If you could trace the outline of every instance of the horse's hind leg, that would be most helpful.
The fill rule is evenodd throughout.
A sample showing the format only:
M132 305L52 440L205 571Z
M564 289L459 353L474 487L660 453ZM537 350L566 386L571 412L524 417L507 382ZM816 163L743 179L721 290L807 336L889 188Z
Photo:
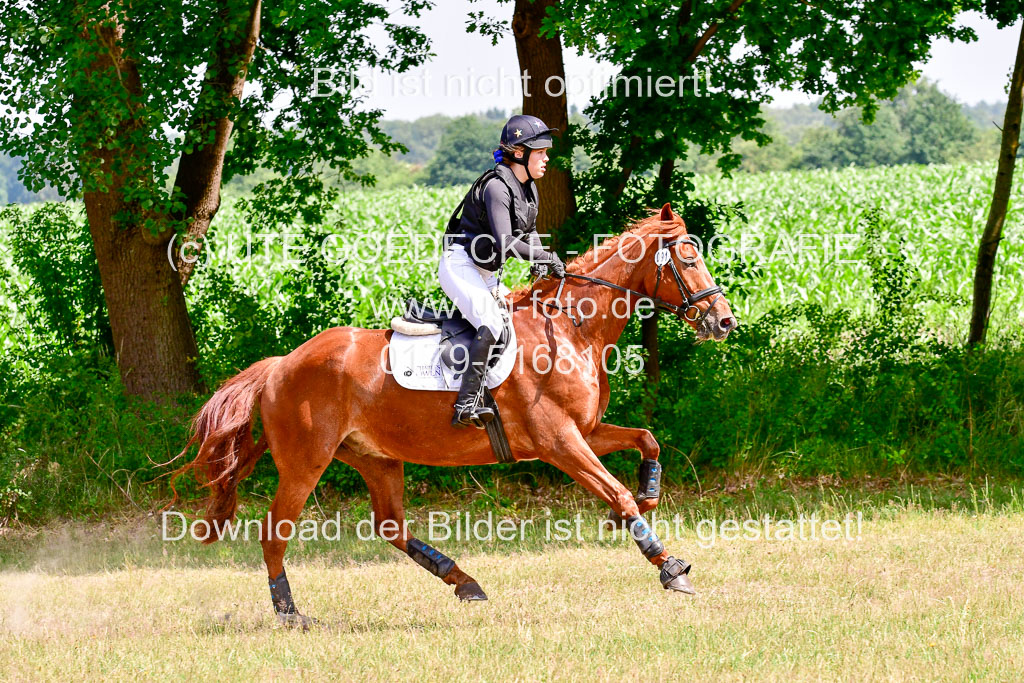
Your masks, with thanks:
M447 556L411 535L408 530L404 514L403 502L404 492L404 465L402 461L371 453L361 454L342 446L335 457L355 468L366 481L370 494L373 511L373 524L375 532L447 584L455 586L455 595L462 600L487 600L486 596L475 580L463 571Z
M646 558L661 569L660 579L664 588L689 593L695 592L688 577L690 565L669 555L663 544L641 515L638 504L625 486L608 472L575 426L571 426L561 433L562 439L554 439L551 443L561 443L561 451L544 454L541 459L559 468L584 487L610 505L616 514L626 520L631 535Z
M599 457L618 450L635 449L641 452L641 460L638 476L638 491L635 497L641 515L655 508L660 499L661 466L658 460L660 453L660 447L650 431L646 429L624 427L602 423L587 435L586 440L594 452ZM608 518L613 521L624 521L613 511Z
M326 452L317 457L285 459L278 456L274 454L279 473L278 488L262 529L261 542L268 575L272 601L279 620L286 625L307 629L315 620L299 613L295 606L283 564L283 557L290 537L297 533L296 522L305 504L331 459Z

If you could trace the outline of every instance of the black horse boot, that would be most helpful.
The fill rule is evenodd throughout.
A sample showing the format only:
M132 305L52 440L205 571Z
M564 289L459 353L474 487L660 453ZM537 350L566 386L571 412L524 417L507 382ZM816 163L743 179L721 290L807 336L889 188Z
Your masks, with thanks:
M494 411L490 408L480 404L481 387L487 368L490 351L496 340L489 328L482 326L474 337L468 349L468 364L463 374L454 409L455 413L451 423L453 427L460 428L471 424L480 428L494 419Z

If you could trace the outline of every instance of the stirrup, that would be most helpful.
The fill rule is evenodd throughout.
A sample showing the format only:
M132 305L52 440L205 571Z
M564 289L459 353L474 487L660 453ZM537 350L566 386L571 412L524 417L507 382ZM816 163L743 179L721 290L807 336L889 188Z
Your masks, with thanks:
M490 407L482 405L463 406L455 405L455 414L451 423L454 428L461 428L471 425L483 430L487 423L491 422L495 418L495 413Z

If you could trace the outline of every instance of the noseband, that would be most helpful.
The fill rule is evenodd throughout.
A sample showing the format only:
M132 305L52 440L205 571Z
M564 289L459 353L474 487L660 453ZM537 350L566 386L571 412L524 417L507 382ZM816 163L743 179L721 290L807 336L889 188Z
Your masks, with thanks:
M698 250L699 246L692 236L686 235L662 246L654 255L657 268L657 276L654 290L650 296L645 294L602 279L566 272L565 276L594 283L634 295L641 299L648 299L654 303L656 310L664 310L690 323L701 323L714 305L723 294L723 288L717 285L693 293L684 282L672 256L671 248L681 243L688 243ZM667 264L683 301L682 305L675 305L656 296ZM570 319L575 327L580 327L582 322L577 319L568 308L556 303L548 302L546 305L562 312ZM704 312L696 305L698 301L714 297ZM562 278L555 296L556 302L560 299L564 283Z

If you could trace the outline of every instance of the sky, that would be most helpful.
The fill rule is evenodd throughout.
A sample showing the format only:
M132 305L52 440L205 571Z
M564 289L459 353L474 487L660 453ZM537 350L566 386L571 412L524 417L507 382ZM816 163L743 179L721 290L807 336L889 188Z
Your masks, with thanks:
M483 11L490 17L504 17L512 12L512 3L499 4L497 0L444 0L424 14L419 24L431 40L434 56L423 66L399 77L375 75L365 91L367 107L384 109L385 118L407 120L438 113L454 116L478 112L494 107L509 111L520 106L522 96L514 41L509 34L492 47L490 38L464 32L468 11ZM933 46L931 59L920 67L924 76L938 82L942 89L963 103L1003 100L1015 54L1019 27L997 30L994 23L977 14L964 14L960 23L972 26L979 35L978 41L971 43L938 42ZM614 73L614 69L569 49L563 49L568 103L583 109ZM811 98L801 93L774 92L771 107L811 102Z

